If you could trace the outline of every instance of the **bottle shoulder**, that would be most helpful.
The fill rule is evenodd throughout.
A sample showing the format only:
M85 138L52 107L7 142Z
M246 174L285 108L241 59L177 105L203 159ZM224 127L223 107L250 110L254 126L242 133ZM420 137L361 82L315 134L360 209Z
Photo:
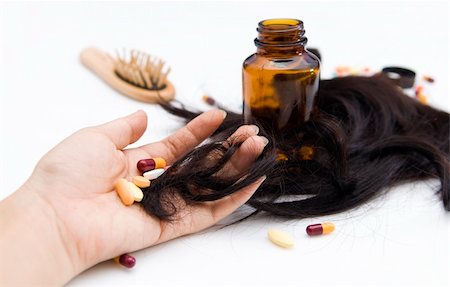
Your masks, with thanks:
M243 70L252 69L260 69L264 68L266 70L291 70L303 69L301 70L310 69L320 69L320 60L312 53L305 50L303 53L290 56L271 56L263 55L255 53L246 58L243 63Z

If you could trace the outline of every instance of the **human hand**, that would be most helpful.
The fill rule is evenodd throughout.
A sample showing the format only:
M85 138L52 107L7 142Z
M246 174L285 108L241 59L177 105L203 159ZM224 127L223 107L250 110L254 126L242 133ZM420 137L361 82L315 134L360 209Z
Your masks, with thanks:
M212 110L201 115L179 130L162 141L130 149L123 149L139 139L146 129L147 117L145 113L140 111L126 117L98 126L82 129L63 141L41 159L30 178L19 191L16 199L21 198L33 203L35 209L45 210L44 214L50 227L47 240L57 240L52 246L60 255L54 255L59 268L65 268L58 283L64 283L77 274L95 264L127 252L134 251L184 235L199 231L212 225L232 212L247 201L260 185L263 179L240 191L220 200L186 207L179 212L177 220L171 223L162 221L153 216L146 214L139 205L124 206L114 191L114 185L120 177L130 179L139 173L135 165L140 158L162 157L170 164L194 148L214 132L223 121L225 114L219 110ZM240 136L244 142L225 169L226 173L241 173L259 156L267 142L265 138L257 136L258 130L253 126L241 126L233 136ZM14 195L7 200L14 200Z

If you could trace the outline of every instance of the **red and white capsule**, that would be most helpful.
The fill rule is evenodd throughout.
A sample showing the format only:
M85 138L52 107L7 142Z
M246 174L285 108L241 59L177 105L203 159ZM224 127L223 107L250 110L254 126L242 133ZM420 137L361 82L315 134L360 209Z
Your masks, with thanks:
M332 232L336 229L335 228L334 224L329 222L327 222L323 223L310 225L306 227L306 231L309 236L313 236L331 233Z

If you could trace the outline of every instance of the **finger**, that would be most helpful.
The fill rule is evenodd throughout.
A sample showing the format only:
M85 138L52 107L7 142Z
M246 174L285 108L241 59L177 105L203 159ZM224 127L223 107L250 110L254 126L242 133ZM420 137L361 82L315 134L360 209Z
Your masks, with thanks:
M264 149L264 148L269 142L267 138L260 136L255 135L246 139L231 158L220 173L233 176L240 174L248 170L252 163L257 159Z
M145 112L141 110L139 110L134 113L129 115L98 126L91 127L90 129L103 134L109 138L116 146L119 149L123 149L128 145L138 140L142 135L146 129L147 125L147 116Z
M181 210L178 211L177 218L172 222L161 221L161 234L155 244L157 244L188 234L197 232L213 225L227 216L244 204L256 191L265 179L267 177L263 176L263 177L246 187L230 195L216 201L190 206L186 206Z
M166 161L170 163L175 161L204 141L206 139L221 125L226 115L225 111L217 109L213 109L202 114L192 120L185 126L166 138L159 142L139 147L146 151L151 155L158 151L161 153L156 156L160 156L166 159Z
M228 196L213 202L208 206L210 214L211 221L201 228L202 229L212 225L216 223L232 213L234 211L241 206L246 203L264 181L267 178L264 176L259 179L250 185Z
M241 126L227 139L232 142L240 141L244 141L249 137L258 134L259 130L258 126L254 125L245 125Z

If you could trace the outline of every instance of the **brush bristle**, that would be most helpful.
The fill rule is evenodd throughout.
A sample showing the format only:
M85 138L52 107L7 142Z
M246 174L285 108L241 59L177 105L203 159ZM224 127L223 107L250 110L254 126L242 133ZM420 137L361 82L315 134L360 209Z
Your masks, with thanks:
M129 53L124 50L121 56L117 51L114 59L115 69L116 74L122 79L132 84L145 89L152 90L160 90L166 87L167 76L170 71L170 67L165 68L165 61L140 51L132 50Z

